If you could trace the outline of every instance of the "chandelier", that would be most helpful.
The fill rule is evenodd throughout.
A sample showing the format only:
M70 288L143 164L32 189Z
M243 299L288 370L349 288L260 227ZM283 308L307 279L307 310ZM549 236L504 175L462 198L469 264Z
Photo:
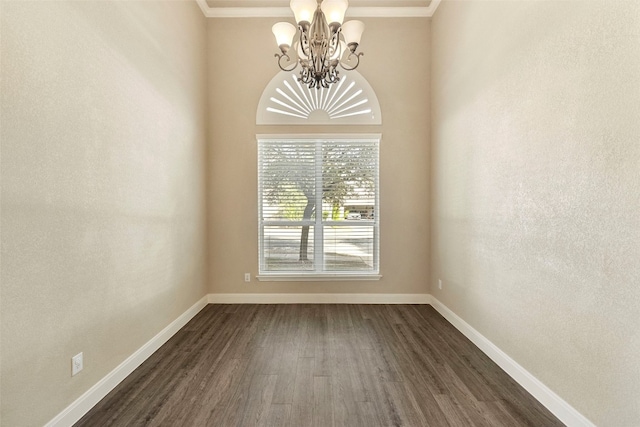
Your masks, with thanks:
M300 63L301 69L298 80L312 88L328 87L339 80L337 65L346 70L353 70L359 65L361 53L356 53L364 28L364 22L354 20L343 23L344 18L348 5L348 0L291 0L290 5L295 17L299 32L299 39L294 47L297 55L297 61L292 61L289 54L297 28L288 22L278 22L271 28L282 53L274 56L278 58L278 66L284 71L293 71ZM348 56L343 63L344 52L348 52Z

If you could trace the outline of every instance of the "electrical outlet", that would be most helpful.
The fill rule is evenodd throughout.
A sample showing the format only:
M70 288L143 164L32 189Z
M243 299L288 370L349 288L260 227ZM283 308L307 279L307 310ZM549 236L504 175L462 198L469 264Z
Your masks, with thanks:
M245 282L249 282L251 281L251 277L250 273L245 273L244 276L244 280Z
M72 376L74 376L83 370L83 354L82 352L72 357Z
M438 284L439 289L442 290L442 285L443 287L442 282L442 281L443 280L439 279Z

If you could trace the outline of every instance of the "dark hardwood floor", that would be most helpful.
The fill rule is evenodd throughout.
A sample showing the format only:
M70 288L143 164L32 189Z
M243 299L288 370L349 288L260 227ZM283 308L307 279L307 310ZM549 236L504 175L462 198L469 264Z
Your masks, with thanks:
M427 305L209 305L78 422L76 426L289 426L293 427L314 426L562 426L560 422L431 307Z

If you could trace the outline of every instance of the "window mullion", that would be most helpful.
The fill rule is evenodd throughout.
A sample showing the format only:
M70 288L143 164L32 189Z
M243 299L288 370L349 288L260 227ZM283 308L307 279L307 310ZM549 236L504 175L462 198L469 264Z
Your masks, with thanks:
M322 141L316 141L315 152L315 205L316 203L315 212L314 243L314 259L315 271L318 272L324 271L323 242L322 211L323 190L322 173Z
M263 145L259 143L258 146L258 208L258 221L259 233L258 240L259 250L258 257L259 273L266 269L264 242L264 218L263 203L264 205L263 192Z

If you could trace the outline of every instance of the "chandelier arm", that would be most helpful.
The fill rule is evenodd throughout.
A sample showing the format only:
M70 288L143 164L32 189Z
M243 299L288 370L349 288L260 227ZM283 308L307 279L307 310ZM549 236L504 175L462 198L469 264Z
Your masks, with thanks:
M360 56L365 55L363 54L365 53L361 52L356 54L351 52L347 58L347 62L348 61L353 57L355 57L357 62L356 63L353 67L349 67L344 64L345 63L340 62L341 67L345 70L350 71L355 69L358 67L360 60Z
M302 52L308 59L311 55L311 51L309 43L309 39L308 28L300 25L299 27L300 33L299 45Z
M334 83L339 80L339 71L337 70L337 66L339 62L338 60L331 60L327 65L326 72L323 79L323 87L328 87L328 84Z
M290 68L283 67L282 62L283 58L285 58L286 56L287 62L291 62L291 58L285 53L281 54L277 54L273 55L278 58L278 65L281 70L287 72L293 71L297 66L299 62L295 61L293 62L293 66Z

